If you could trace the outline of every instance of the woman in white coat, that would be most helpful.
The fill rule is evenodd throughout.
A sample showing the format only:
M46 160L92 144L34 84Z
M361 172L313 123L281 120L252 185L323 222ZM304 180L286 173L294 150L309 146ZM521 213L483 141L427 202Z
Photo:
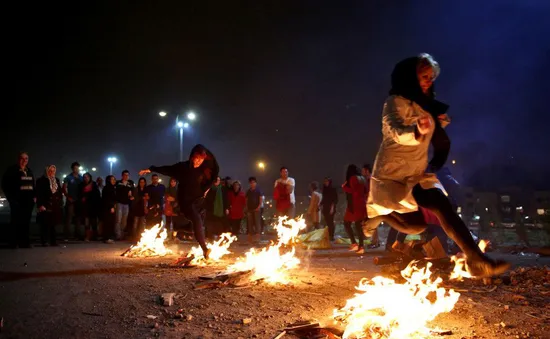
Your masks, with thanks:
M447 138L442 128L449 122L446 112L449 106L434 99L433 83L439 72L439 66L430 55L424 54L420 56L406 59L397 64L392 74L392 88L383 108L382 123L383 139L377 155L372 174L367 209L370 223L385 221L403 233L420 233L426 226L418 206L424 207L436 215L448 236L452 238L466 255L469 272L475 276L489 276L502 273L509 268L509 264L492 260L481 251L473 239L468 229L453 208L435 174L426 172L428 168L428 150L431 142L434 142L434 154L443 153L445 162L448 149L440 149L451 146L449 142L441 148L433 141ZM432 138L437 130L437 138Z

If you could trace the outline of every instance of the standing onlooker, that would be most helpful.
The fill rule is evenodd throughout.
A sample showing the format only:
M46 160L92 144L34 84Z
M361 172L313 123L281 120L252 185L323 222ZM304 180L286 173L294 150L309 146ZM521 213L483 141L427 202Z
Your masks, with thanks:
M261 207L263 203L263 194L257 186L257 179L254 177L249 177L249 183L250 187L246 194L247 222L247 228L248 242L250 245L259 243L260 239L261 225Z
M169 185L165 192L165 200L166 200L164 208L164 213L166 220L166 226L169 230L169 237L172 238L173 231L174 227L173 222L173 217L178 215L179 210L178 205L177 199L178 193L177 180L174 178L170 178Z
M289 170L285 167L281 167L280 172L280 178L275 181L274 199L276 203L276 208L279 216L286 216L289 218L295 218L295 205L296 201L294 192L295 186L295 180L289 176Z
M148 202L145 196L146 192L150 199L150 191L148 188L146 180L144 177L140 177L137 186L134 190L133 196L135 200L132 202L133 218L131 236L139 240L139 236L144 230L146 226L146 219L150 200Z
M102 236L103 232L103 215L102 211L100 211L98 219L98 236ZM104 183L103 178L98 176L96 179L96 183L100 193L100 197L102 194L102 192L104 187Z
M207 239L213 239L213 237L222 233L228 231L225 226L226 222L225 217L225 211L229 208L227 200L227 195L224 188L221 184L220 176L214 182L207 194L204 205L206 213L205 220L205 233Z
M366 182L366 189L365 194L366 198L364 199L368 200L368 197L370 189L371 168L371 164L364 164L361 170L361 175L365 178ZM378 228L376 228L373 233L371 237L371 243L368 247L371 249L377 248L380 246ZM368 215L366 215L364 219L368 219Z
M63 180L63 193L66 197L65 208L65 218L66 216L64 231L65 241L68 241L71 235L70 227L74 219L75 228L73 234L75 238L80 239L82 238L80 232L80 220L77 216L77 209L79 198L79 187L83 180L83 178L80 174L80 164L74 161L71 165L71 169L72 173L66 176Z
M351 164L348 167L346 174L346 181L342 186L343 189L347 197L347 206L344 218L344 225L351 242L350 251L355 251L359 254L364 254L364 235L362 227L362 222L366 216L366 197L365 193L366 189L366 183L364 178L360 175L360 171L356 165ZM353 230L351 226L354 223L359 242L357 243L355 239Z
M45 174L36 180L36 202L38 211L37 218L37 222L40 226L41 230L41 240L42 246L57 246L56 232L55 228L62 220L62 212L63 198L60 180L55 176L56 172L56 166L51 165L46 168Z
M93 181L90 173L85 173L83 176L83 181L80 186L80 194L79 192L80 200L79 212L78 214L84 223L85 229L85 241L95 240L97 237L97 221L100 213L101 205L101 195L96 183Z
M308 217L311 224L310 230L314 230L319 228L321 215L320 204L321 204L322 196L318 191L319 186L318 182L312 182L309 187L311 194L310 203L307 212Z
M338 202L338 195L336 190L333 186L332 180L329 176L324 179L322 194L321 207L322 205L322 212L325 222L328 227L330 240L334 242L335 227L334 218L336 210L336 206Z
M233 188L228 194L229 213L228 218L231 229L231 233L236 236L240 233L241 223L244 216L244 210L246 203L246 198L245 194L242 190L240 181L236 180L233 183Z
M263 216L265 207L265 195L262 195L261 198L260 216L261 233L263 236L264 232L265 226L265 221Z
M27 153L23 152L19 154L18 164L12 166L7 169L2 179L2 189L7 199L10 206L10 220L9 245L14 248L18 246L22 248L28 248L32 247L30 243L30 222L35 201L35 185L33 173L28 166L29 157Z
M125 169L122 173L122 179L116 183L116 200L117 204L116 209L116 217L115 232L116 240L120 240L122 237L122 233L125 229L127 225L127 221L129 212L129 207L131 202L134 198L132 192L134 188L134 184L132 180L129 180L129 171Z
M147 191L149 195L149 203L150 207L154 206L157 209L161 211L157 216L155 216L151 219L153 224L161 223L162 219L162 211L164 210L164 203L165 191L166 189L164 185L160 183L158 174L154 173L152 176L152 183L147 186Z
M111 175L106 177L106 184L102 192L102 198L103 232L103 240L107 243L113 243L115 238L116 208L116 188L115 190L116 181L115 177Z
M103 178L98 176L96 179L96 183L98 188L100 192L101 193L104 187L104 183Z

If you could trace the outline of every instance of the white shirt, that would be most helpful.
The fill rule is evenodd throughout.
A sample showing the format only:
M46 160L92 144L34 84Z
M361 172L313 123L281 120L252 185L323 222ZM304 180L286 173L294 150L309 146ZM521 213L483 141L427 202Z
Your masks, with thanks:
M278 183L282 183L283 184L292 186L292 191L290 194L290 201L293 205L294 204L296 203L294 191L295 186L295 182L294 178L288 177L286 180L281 178L277 179L275 182L274 187L276 187Z

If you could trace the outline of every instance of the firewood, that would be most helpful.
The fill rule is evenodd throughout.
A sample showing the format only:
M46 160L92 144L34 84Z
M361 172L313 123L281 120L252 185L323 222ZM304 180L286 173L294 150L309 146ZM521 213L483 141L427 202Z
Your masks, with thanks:
M319 323L308 323L306 324L296 325L292 325L288 327L284 328L284 331L290 332L293 331L301 331L313 329L318 328L320 327Z
M224 283L218 280L209 280L207 281L202 281L195 284L194 287L196 289L200 289L215 288L220 287L224 285Z
M275 339L280 339L284 336L286 335L286 331L283 331L281 332L277 335L274 337L272 338Z

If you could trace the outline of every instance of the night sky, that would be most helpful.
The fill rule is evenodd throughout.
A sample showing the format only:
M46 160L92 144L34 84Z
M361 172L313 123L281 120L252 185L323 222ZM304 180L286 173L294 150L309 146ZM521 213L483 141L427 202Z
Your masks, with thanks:
M194 143L203 143L216 154L223 174L244 180L250 175L259 175L262 184L270 186L281 165L286 165L297 182L298 193L305 194L308 182L330 175L341 185L347 163L372 163L381 139L380 124L381 108L387 94L391 70L398 60L424 52L432 54L441 65L442 72L436 83L438 98L450 104L453 123L447 128L453 142L452 158L457 160L454 171L460 173L491 165L510 164L539 179L549 172L550 118L548 113L550 46L550 2L545 0L452 1L205 1L143 2L139 5L119 2L71 2L71 6L47 2L39 7L26 3L4 10L4 51L12 61L5 64L9 78L8 105L2 114L0 169L14 163L20 149L30 152L30 167L39 174L47 163L57 164L59 174L68 172L70 162L77 160L87 167L97 167L102 176L108 172L107 156L118 156L115 175L128 168L136 180L138 168L177 162L180 142L174 124L175 115L191 109L199 116L184 136L185 154ZM267 169L263 174L255 167L258 160L266 161ZM170 114L162 120L157 113L162 110Z

